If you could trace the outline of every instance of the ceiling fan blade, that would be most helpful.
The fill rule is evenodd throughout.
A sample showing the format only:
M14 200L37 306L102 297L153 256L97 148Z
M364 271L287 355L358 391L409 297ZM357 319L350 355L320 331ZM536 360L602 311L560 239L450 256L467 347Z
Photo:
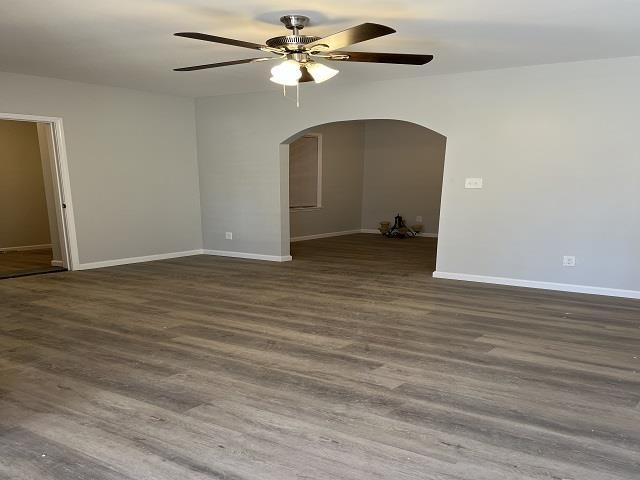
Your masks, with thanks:
M258 50L261 50L268 47L264 45L257 44L229 38L221 37L195 32L180 32L174 34L175 36L194 39L223 44Z
M214 68L241 64L252 63L270 60L277 60L279 57L262 57L258 58L251 58L239 60L200 65L187 67L177 68L173 71L193 71Z
M404 54L390 53L362 52L353 52L338 51L332 52L332 56L327 56L325 60L355 62L365 62L378 63L395 64L418 65L423 65L428 63L434 59L433 55Z
M372 23L365 23L320 39L307 45L305 50L312 51L333 51L351 45L376 38L397 32L393 29L383 25Z

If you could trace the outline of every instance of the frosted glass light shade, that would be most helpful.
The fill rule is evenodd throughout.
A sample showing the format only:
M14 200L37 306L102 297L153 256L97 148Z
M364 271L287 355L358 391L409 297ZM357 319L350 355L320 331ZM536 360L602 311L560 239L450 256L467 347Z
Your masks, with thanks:
M302 74L299 63L294 60L286 60L286 61L272 68L271 71L272 76L270 80L275 83L283 85L292 86L297 85L299 79L301 78Z
M339 71L320 63L313 62L306 65L307 70L313 78L316 83L321 83L332 78L339 73Z

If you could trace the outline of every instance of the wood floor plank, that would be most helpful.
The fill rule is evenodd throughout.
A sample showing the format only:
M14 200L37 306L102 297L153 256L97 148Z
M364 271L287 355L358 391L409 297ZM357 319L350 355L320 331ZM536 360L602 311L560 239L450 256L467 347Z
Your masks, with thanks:
M53 267L51 264L53 257L52 248L41 248L33 250L7 251L0 250L0 279L5 278L9 278L14 276L63 271L64 269L60 267Z
M62 445L56 441L49 440L28 430L17 427L8 430L0 431L0 435L3 440L0 446L0 478L15 480L40 480L64 478L70 480L133 480L133 478L118 472L91 457L80 453Z
M437 280L432 279L437 243L435 239L392 240L372 235L352 235L292 244L293 261L284 264L208 256L197 256L94 270L0 280L0 479L111 480L217 479L234 480L388 480L637 480L640 476L640 301Z

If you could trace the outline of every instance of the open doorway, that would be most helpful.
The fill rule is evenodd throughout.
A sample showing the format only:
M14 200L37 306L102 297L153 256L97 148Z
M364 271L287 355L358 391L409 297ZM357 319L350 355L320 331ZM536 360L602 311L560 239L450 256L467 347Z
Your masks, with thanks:
M73 268L69 249L69 239L65 209L66 205L59 158L59 151L54 119L41 121L36 117L0 116L0 279L62 271Z
M405 256L425 271L435 271L446 144L446 137L419 125L397 120L354 120L320 125L300 132L287 140L289 165L289 227L292 257L300 259L315 255L325 258L342 254L365 256L368 251L372 260L383 255L401 262ZM400 213L406 224L419 232L416 238L402 240L383 237L379 230L381 221L394 223L394 217Z

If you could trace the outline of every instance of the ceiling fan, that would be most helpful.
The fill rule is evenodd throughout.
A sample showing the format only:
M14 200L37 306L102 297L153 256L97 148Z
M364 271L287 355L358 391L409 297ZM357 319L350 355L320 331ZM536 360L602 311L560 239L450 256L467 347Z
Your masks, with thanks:
M288 35L275 37L266 41L264 45L194 32L185 32L175 33L176 36L264 51L278 56L252 58L173 69L177 71L193 71L234 65L276 60L285 60L271 69L271 81L284 86L297 86L302 82L314 81L320 83L330 79L339 73L336 69L331 68L316 60L344 62L360 62L413 65L423 65L434 59L431 55L341 51L344 47L390 34L396 31L388 26L372 23L365 23L323 38L301 34L300 32L309 22L309 18L302 15L285 15L279 20L292 32Z

